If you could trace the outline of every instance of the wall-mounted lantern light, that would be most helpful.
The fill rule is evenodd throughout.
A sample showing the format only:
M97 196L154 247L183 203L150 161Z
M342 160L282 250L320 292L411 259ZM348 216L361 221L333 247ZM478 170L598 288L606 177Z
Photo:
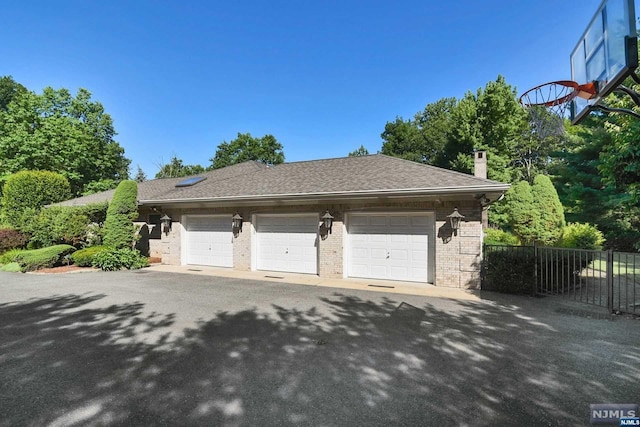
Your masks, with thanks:
M232 219L232 228L235 233L242 231L243 219L243 217L236 212L233 216Z
M172 219L166 214L160 218L160 220L162 225L162 229L166 236L167 235L168 235L171 230L171 225Z
M454 208L454 212L447 216L448 219L449 217L451 229L455 232L460 228L460 221L466 217L464 216L459 213L457 208Z
M324 229L330 233L331 233L332 229L332 225L334 217L330 214L329 210L327 210L323 216L322 215L321 219L323 222Z

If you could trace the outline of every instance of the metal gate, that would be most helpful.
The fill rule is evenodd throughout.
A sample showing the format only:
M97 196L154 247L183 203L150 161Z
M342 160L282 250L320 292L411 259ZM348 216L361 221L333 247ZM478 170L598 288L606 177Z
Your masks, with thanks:
M606 307L612 312L640 314L640 254L605 251L529 246L523 247L484 245L483 260L482 288L510 292L527 292L544 295L555 295L581 302Z

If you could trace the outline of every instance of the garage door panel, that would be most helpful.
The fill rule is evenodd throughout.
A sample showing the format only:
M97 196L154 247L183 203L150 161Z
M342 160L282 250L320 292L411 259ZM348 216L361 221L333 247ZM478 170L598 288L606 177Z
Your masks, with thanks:
M390 253L390 258L394 260L395 261L404 260L408 260L409 256L407 250L391 250Z
M186 226L186 263L189 264L225 267L233 267L233 251L232 242L231 219L227 216L188 216L185 218Z
M408 269L405 267L400 267L396 266L394 267L390 267L390 275L396 279L397 280L406 280L409 278Z
M386 226L387 224L387 217L385 216L370 216L368 225L373 226Z
M383 260L387 258L387 249L373 248L369 251L369 255L371 259L376 260Z
M379 265L372 265L369 269L365 269L365 276L362 277L373 278L385 277L389 275L388 274L387 267Z
M431 218L428 216L413 216L411 217L410 218L410 223L412 227L418 227L421 229L419 230L414 230L417 231L423 230L424 234L427 234L427 230L431 225L431 221L430 223Z
M411 237L404 234L393 234L389 236L389 239L391 243L399 243L404 244L408 243L408 242Z
M409 217L407 216L393 216L389 217L389 222L388 222L391 227L405 227L409 225L410 221Z
M348 250L347 270L348 276L379 279L426 282L431 281L429 263L431 254L429 248L433 246L434 221L432 214L351 214L348 219Z
M317 232L319 220L318 215L289 216L281 215L258 215L256 222L257 259L256 266L258 270L266 270L290 272L317 274Z

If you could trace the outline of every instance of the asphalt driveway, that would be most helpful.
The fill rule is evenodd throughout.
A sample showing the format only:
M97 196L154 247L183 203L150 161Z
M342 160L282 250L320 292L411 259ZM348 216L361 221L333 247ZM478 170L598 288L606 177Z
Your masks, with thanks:
M0 426L197 425L349 425L589 425L589 403L640 403L640 321L619 316L613 321L597 312L558 300L484 294L482 301L467 301L159 272L143 270L134 272L43 275L0 273Z

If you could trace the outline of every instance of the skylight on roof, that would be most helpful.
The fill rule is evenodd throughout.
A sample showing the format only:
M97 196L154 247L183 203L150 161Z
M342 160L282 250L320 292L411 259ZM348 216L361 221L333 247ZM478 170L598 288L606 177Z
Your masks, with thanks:
M206 179L206 177L191 177L179 182L174 186L177 187L187 187L192 186Z

